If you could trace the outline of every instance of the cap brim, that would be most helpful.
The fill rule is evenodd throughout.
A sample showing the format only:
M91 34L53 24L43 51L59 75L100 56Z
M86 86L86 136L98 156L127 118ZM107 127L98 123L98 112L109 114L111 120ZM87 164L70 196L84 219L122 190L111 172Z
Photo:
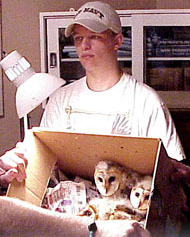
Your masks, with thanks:
M87 19L79 19L81 20L76 20L67 26L65 30L65 36L68 37L73 33L73 28L75 24L78 24L83 26L90 30L90 31L98 33L101 33L107 30L109 28L103 24L99 22L93 20Z

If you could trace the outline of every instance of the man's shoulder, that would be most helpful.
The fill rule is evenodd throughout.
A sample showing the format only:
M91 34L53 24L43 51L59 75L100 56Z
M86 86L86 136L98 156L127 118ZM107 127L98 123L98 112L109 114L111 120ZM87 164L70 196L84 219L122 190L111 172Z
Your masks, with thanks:
M134 94L135 98L145 99L145 98L147 99L148 97L154 100L156 100L160 102L162 102L161 98L160 97L156 91L148 85L143 82L137 80L132 76L128 74L124 73L124 80L123 80L126 85L127 91L133 94Z
M70 91L76 90L78 88L82 87L82 86L84 82L85 78L80 78L82 79L78 79L74 81L59 88L55 93L55 95L65 94L66 93Z
M74 80L74 81L70 83L65 85L65 86L62 87L62 89L67 90L77 87L81 87L79 86L83 85L85 78L86 77L82 77L82 78Z
M134 87L135 89L142 90L153 93L157 93L156 94L158 93L152 88L143 82L139 81L132 76L126 73L124 73L124 77L123 81L126 85L130 87Z

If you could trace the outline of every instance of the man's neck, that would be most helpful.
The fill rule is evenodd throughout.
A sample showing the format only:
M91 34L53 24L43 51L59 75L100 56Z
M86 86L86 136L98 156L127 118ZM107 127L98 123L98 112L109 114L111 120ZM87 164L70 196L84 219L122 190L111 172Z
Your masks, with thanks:
M89 88L90 89L94 91L104 91L109 89L113 87L120 79L122 75L122 73L121 69L117 68L116 70L112 70L108 71L104 70L93 72L86 72L87 80L87 84Z

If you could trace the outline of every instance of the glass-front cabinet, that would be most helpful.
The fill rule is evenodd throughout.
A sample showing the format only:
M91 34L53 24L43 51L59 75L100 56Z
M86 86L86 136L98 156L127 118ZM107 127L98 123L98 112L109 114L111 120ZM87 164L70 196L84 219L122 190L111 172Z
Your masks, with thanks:
M146 83L157 91L171 110L186 110L190 109L190 10L168 10L126 11L118 11L122 22L124 39L122 46L118 49L118 60L121 67L139 81ZM63 78L69 83L83 76L85 72L78 59L73 42L72 37L65 38L64 34L65 28L74 16L75 12L70 10L70 12L40 13L41 39L41 68L43 72L47 72Z
M141 39L136 41L133 48L133 57L136 63L134 65L133 75L137 78L143 78L143 81L158 91L160 95L171 110L182 109L190 109L190 11L186 11L180 12L177 10L167 11L153 12L149 14L138 14L133 16L133 37ZM141 54L139 58L139 50ZM137 70L140 66L141 70Z

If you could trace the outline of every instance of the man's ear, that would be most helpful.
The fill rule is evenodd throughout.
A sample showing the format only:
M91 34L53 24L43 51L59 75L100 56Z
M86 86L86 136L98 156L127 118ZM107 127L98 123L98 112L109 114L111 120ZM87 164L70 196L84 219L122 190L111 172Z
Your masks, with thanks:
M120 33L116 35L115 38L115 42L114 49L117 50L118 50L121 45L122 45L123 39L123 35Z

